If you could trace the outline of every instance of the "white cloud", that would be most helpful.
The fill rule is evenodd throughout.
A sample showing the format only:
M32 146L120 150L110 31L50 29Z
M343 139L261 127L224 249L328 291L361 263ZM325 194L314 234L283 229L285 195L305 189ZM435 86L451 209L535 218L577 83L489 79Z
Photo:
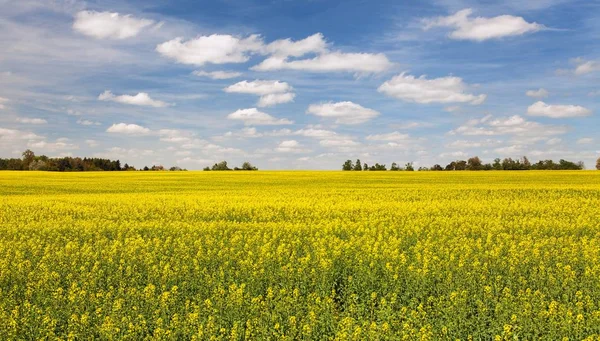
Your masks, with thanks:
M232 137L241 138L256 138L264 136L261 132L260 134L255 127L244 127L238 132L230 132L232 131L226 132L223 136L223 137L228 138Z
M600 62L598 61L593 61L585 60L581 58L577 58L572 60L572 61L576 66L573 72L574 72L575 75L583 75L598 71L600 71Z
M47 120L39 118L17 118L17 122L27 124L34 124L36 125L47 124Z
M547 90L543 88L541 88L537 90L530 90L526 92L526 96L534 98L543 98L548 97L548 93L549 94Z
M88 120L86 119L79 119L78 121L77 119L77 124L78 124L86 126L99 125L102 123L95 121Z
M36 140L43 139L43 137L30 132L23 131L19 130L3 128L0 127L0 141L4 141L27 140Z
M288 103L293 101L296 95L293 93L284 93L280 94L270 94L262 96L260 98L257 104L260 107L270 107L279 104Z
M75 16L75 20L73 24L73 29L85 35L100 39L123 39L135 37L144 29L155 23L154 21L145 19L139 19L135 18L130 15L121 15L118 13L89 11L80 11Z
M34 149L40 149L45 151L49 151L72 150L79 149L78 145L73 144L69 143L69 139L63 138L59 138L55 142L41 141L31 141L27 144L29 148Z
M405 73L401 73L390 80L382 84L377 90L389 96L409 102L413 102L425 104L434 103L469 103L475 105L479 105L485 101L487 95L475 95L466 93L467 85L463 82L461 78L451 76L433 79L428 79L423 76L416 78Z
M266 113L258 111L256 108L251 108L247 109L240 109L228 115L227 118L231 120L239 120L243 121L245 125L280 125L293 124L293 121L285 119L278 119Z
M428 19L423 20L425 30L435 27L448 27L454 29L449 35L450 39L465 40L482 41L490 39L495 39L512 36L517 36L542 30L546 27L540 24L527 22L524 18L510 15L502 15L490 18L480 17L471 18L472 9L464 9L449 16L445 16Z
M98 99L102 101L111 101L126 104L142 106L151 106L157 108L166 107L171 104L158 100L154 100L146 93L139 93L133 96L131 95L121 95L117 96L113 94L110 90L106 90L106 91L98 96Z
M130 135L146 135L152 132L148 128L138 125L134 124L118 123L119 124L114 124L105 131L111 133Z
M536 122L529 121L518 115L495 119L488 115L480 119L470 120L465 124L449 132L450 135L479 136L513 135L521 140L521 142L531 142L538 141L550 136L565 134L569 130L563 126L547 125Z
M594 142L594 139L592 138L581 138L577 140L577 144L581 145L586 144L590 144Z
M292 87L288 84L289 83L271 80L263 80L247 81L245 80L224 88L224 91L228 93L237 93L252 94L261 96L257 104L260 107L268 107L283 103L287 103L293 101L295 97Z
M358 104L348 101L343 101L345 102L314 104L310 105L306 113L326 118L331 118L336 119L335 123L342 124L348 124L350 125L363 123L379 115L379 112L368 108L365 108Z
M585 107L574 105L553 105L547 104L541 101L539 101L528 107L527 114L531 116L540 116L554 118L562 118L583 117L591 115L591 111Z
M308 150L303 148L303 147L298 141L294 140L286 140L282 142L276 147L275 151L283 153L301 153L308 152Z
M494 152L498 153L502 155L513 155L518 154L523 152L523 147L519 145L512 145L510 146L502 147L494 149Z
M227 87L223 91L230 93L241 93L259 95L264 95L276 93L284 93L292 91L292 87L288 83L284 82L267 80L256 80L251 82L247 81L242 81Z
M274 41L267 45L265 49L266 52L274 56L282 58L290 57L300 57L309 53L322 53L327 52L327 44L322 33L316 33L316 34L295 42L288 38Z
M350 139L324 139L319 141L319 144L324 147L351 147L360 145L360 143Z
M1 97L0 98L0 110L4 109L6 108L5 103L9 102L8 101L8 99Z
M546 142L547 145L556 145L562 142L562 139L558 138L550 138L552 139L548 139Z
M452 152L447 152L439 154L440 157L445 158L451 157L456 158L463 158L468 157L468 154L464 152L460 151L456 151Z
M156 49L159 53L180 63L203 66L208 63L216 64L235 63L242 63L248 61L250 54L260 52L264 49L262 39L257 35L252 35L246 38L240 38L229 35L214 34L209 36L202 36L183 42L183 38L176 38L158 45Z
M500 144L503 141L496 140L486 139L488 140L478 141L458 140L454 141L448 145L448 147L453 148L463 149L470 148L478 148L492 146Z
M286 58L274 56L268 58L259 64L250 69L260 71L294 70L318 72L346 72L369 73L375 73L382 72L390 68L392 64L384 54L357 53L328 52L309 59L294 60L290 61Z
M208 72L202 70L198 70L193 72L194 75L201 77L207 77L212 79L219 80L235 78L239 77L243 74L239 72L218 71Z
M368 135L366 138L367 140L378 141L405 141L410 139L410 136L407 134L400 133L396 131L395 132L383 134Z
M92 147L97 147L99 145L97 141L92 139L86 139L85 142L88 146L94 148Z

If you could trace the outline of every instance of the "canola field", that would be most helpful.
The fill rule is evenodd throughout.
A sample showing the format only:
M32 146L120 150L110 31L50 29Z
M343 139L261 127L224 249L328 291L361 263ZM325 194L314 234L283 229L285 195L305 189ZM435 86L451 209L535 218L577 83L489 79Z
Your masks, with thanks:
M0 172L0 340L459 340L600 340L600 172L260 172L136 172L76 173Z

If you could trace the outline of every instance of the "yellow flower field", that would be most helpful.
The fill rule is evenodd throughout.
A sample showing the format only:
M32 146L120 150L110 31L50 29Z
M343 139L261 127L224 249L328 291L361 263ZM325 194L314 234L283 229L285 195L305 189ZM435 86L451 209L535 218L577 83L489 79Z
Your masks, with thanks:
M600 338L600 172L528 172L136 172L72 173L0 172L0 339L127 340L265 340L401 340L495 340L575 340Z

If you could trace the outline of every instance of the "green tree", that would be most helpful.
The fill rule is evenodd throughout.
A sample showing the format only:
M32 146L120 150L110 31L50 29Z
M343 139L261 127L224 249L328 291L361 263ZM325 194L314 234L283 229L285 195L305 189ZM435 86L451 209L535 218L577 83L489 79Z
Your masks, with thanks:
M362 168L360 159L357 159L355 164L354 167L354 171L362 171Z
M258 168L254 166L249 162L244 162L242 165L241 170L251 171L258 170Z
M480 161L479 157L475 156L476 157L469 158L467 162L467 169L470 170L480 170L483 168L481 160Z
M369 169L369 167L367 163L364 163L363 166L363 171L368 171Z
M600 158L598 158L596 162L596 169L599 170L600 170Z
M502 167L501 159L500 158L496 158L493 163L492 166L494 170L500 170L504 169Z
M227 162L228 161L221 161L221 162L214 164L212 168L213 171L221 171L232 170L228 167Z
M22 153L22 158L23 162L22 166L25 170L29 169L29 165L35 160L35 156L34 152L29 149L28 149Z
M390 171L399 171L400 169L397 164L398 163L394 162L391 164Z
M342 170L345 171L351 171L353 169L353 165L351 160L347 160L343 165Z
M414 171L413 163L412 162L408 162L407 164L406 162L405 169L407 171Z

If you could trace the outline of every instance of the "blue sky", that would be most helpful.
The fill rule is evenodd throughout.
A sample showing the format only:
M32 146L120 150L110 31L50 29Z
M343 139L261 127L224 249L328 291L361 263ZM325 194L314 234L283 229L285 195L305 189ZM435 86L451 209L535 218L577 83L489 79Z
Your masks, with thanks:
M339 169L344 160L358 158L367 163L413 162L417 166L429 166L477 155L487 162L497 157L583 160L590 169L600 155L598 104L600 97L600 1L490 1L435 0L425 1L331 1L327 0L243 1L156 1L0 0L0 157L15 157L28 147L39 154L110 157L139 167L155 164L199 169L225 159L234 166L248 160L262 169Z

